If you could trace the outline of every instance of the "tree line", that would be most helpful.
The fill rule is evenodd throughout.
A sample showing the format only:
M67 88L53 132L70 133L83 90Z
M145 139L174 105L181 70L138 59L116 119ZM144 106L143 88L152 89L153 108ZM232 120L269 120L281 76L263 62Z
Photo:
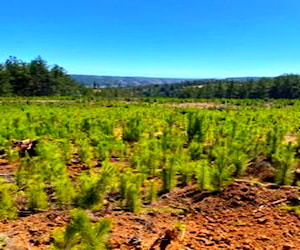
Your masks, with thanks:
M163 97L186 98L244 98L257 99L272 98L277 99L282 98L293 99L300 98L300 75L290 74L287 74L276 77L268 77L256 79L234 80L230 79L216 80L215 79L209 80L196 80L170 84L141 86L129 88L108 88L102 89L100 93L102 96L115 97Z
M162 97L185 98L244 98L257 99L273 98L277 99L282 98L293 99L300 98L300 75L292 74L287 74L276 77L270 78L247 79L224 79L218 80L214 79L186 81L168 84L151 84L142 86L126 87L112 87L96 89L93 94L105 97ZM4 63L0 64L0 96L39 96L62 95L76 95L89 94L91 89L86 88L81 84L77 82L70 76L66 72L63 68L57 65L50 66L40 56L27 63L22 61L15 57L9 57Z
M78 83L69 76L63 68L57 65L49 66L46 61L39 56L28 63L22 61L15 57L9 57L4 63L0 64L0 96L38 96L61 95L76 95L85 93L87 90L85 87Z

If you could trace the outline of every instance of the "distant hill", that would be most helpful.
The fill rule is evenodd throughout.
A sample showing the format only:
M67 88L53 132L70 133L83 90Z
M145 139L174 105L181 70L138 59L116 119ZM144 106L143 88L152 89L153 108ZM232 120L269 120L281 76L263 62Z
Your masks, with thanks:
M290 74L284 74L276 77L239 77L220 79L206 79L192 80L166 84L153 84L135 87L115 88L102 88L100 94L102 97L161 97L184 98L244 98L253 99L257 98L261 99L272 98L276 99L280 98L293 99L300 98L300 75Z
M182 82L186 80L193 80L191 79L170 78L138 77L130 77L108 76L86 75L71 75L72 78L77 81L89 87L97 86L98 87L116 87L120 86L125 87L130 87L148 85L157 84L159 85L173 83Z
M166 84L177 83L194 80L202 81L213 80L217 80L214 78L169 78L147 77L143 77L113 76L109 76L87 75L80 75L74 74L70 76L78 82L86 86L91 87L95 86L96 87L130 87L150 85L156 85L154 84L161 85ZM257 80L261 77L234 77L230 78L226 78L226 80L242 81Z
M224 80L231 80L244 82L251 81L255 81L260 79L263 77L230 77L232 78L227 78Z

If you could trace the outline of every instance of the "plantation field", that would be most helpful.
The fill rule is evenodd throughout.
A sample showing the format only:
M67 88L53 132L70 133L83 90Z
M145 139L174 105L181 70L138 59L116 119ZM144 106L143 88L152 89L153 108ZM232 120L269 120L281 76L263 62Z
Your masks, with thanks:
M22 100L2 99L0 106L0 249L179 249L300 249L300 225L298 217L300 213L300 165L300 101L279 100L275 101L237 100L193 101L185 100L107 100L103 101L71 100Z

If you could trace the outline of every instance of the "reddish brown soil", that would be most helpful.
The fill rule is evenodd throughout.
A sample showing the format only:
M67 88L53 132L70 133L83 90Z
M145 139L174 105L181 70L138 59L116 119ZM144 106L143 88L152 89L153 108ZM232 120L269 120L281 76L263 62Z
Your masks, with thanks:
M5 180L3 181L9 182L13 182L14 180L14 175L17 169L17 164L11 164L5 159L1 159L0 157L0 176L1 180L0 181Z
M47 212L35 214L15 220L2 222L0 224L0 238L4 243L6 245L5 248L1 248L2 241L0 243L0 249L19 250L23 250L46 249L50 242L50 232L56 227L63 226L67 222L68 218L68 213L63 211L51 211Z
M0 157L0 174L5 175L10 175L14 174L17 168L16 164L9 164L7 160L5 159L1 159Z
M170 193L162 196L153 204L137 214L105 208L105 211L92 214L93 219L108 217L113 218L113 230L109 239L112 249L141 249L145 250L156 249L224 249L300 249L300 222L297 216L280 208L285 204L295 205L299 204L300 191L297 187L283 187L273 190L265 185L257 186L245 181L239 181L228 186L220 194L210 194L198 192L195 186L191 186L180 189L176 189ZM36 214L13 221L4 222L0 223L0 238L6 238L7 249L47 249L51 241L50 233L55 227L64 225L68 220L67 212L55 210ZM179 221L181 225L181 231L173 230Z
M133 220L129 215L126 217L120 216L116 216L114 230L111 240L115 249L150 249L151 245L160 235L164 235L167 229L173 230L175 225L179 221L186 226L186 231L183 236L175 237L171 243L166 249L217 249L221 248L226 249L300 249L300 225L298 217L280 208L284 204L288 204L300 197L300 193L299 189L290 187L285 187L278 189L271 189L264 187L253 187L248 183L234 183L226 188L223 192L219 194L206 196L196 191L192 186L181 190L176 190L165 197L165 199L161 198L155 205L158 207L167 205L185 210L186 215L152 213L136 215ZM160 249L158 245L156 249Z

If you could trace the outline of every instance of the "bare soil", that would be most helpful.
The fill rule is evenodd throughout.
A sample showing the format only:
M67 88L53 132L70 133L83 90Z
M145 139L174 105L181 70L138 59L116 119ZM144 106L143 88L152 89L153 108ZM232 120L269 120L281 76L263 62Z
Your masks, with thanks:
M298 187L284 187L273 189L273 185L264 185L254 184L248 181L238 181L225 188L222 192L213 194L199 192L195 186L175 189L171 193L163 195L152 205L145 206L142 212L135 214L120 210L106 207L102 211L90 214L93 220L103 217L109 217L113 219L113 228L109 241L112 249L140 249L144 250L157 249L243 249L300 249L300 222L297 216L283 209L283 205L299 205L300 191ZM68 211L53 210L30 215L16 220L0 222L0 238L6 247L1 249L13 249L17 250L30 249L47 249L51 241L51 231L56 227L63 227L68 220Z
M135 214L119 209L114 201L114 196L99 212L89 212L93 222L103 217L113 218L113 228L109 238L110 249L135 250L142 250L221 249L300 249L300 217L284 209L284 206L300 206L300 188L291 186L278 187L275 185L266 183L273 174L273 169L266 158L262 157L248 166L247 179L236 180L222 191L216 193L200 192L195 185L175 189L170 193L162 195L152 204L144 205L141 211ZM69 220L69 211L53 210L31 214L22 214L15 220L4 221L0 222L0 249L17 250L25 250L48 249L52 241L51 234L54 228L64 226ZM9 163L4 159L0 159L0 176L10 182L17 168L17 163ZM68 166L69 175L74 178L86 168L75 158ZM120 164L120 162L112 160L112 164ZM250 177L257 182L251 181ZM95 168L99 167L95 163Z

